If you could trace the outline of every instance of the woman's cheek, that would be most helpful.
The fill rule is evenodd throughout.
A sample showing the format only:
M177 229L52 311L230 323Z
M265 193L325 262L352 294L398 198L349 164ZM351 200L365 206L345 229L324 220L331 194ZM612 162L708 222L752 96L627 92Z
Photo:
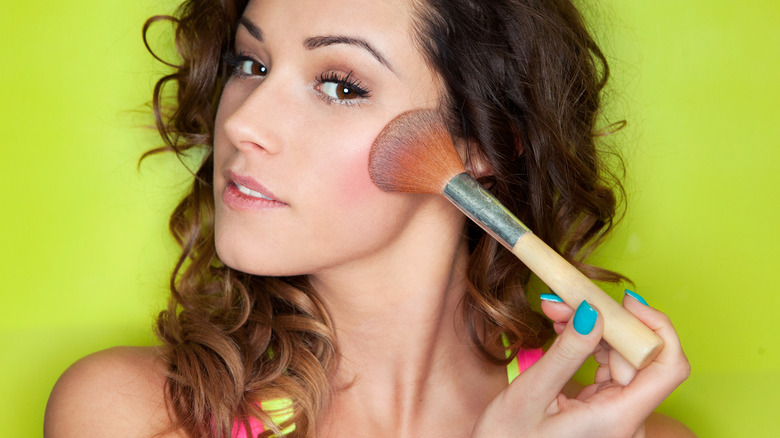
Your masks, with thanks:
M339 193L343 206L360 205L367 206L366 202L370 197L378 195L382 192L373 182L370 177L368 170L368 159L372 140L367 144L356 148L347 157L334 167L336 170L340 168L338 180Z

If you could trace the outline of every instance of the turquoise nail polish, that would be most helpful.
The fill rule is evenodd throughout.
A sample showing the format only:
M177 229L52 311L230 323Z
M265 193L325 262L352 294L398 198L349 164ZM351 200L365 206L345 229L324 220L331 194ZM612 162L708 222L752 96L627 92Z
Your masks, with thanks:
M558 295L550 293L545 293L540 295L540 299L544 301L554 302L558 303L562 303L564 302Z
M626 294L632 297L641 303L647 306L648 304L646 300L638 294L628 289L625 289L625 294Z
M573 325L578 334L585 335L590 333L595 325L598 314L596 310L583 300L575 312L573 320Z

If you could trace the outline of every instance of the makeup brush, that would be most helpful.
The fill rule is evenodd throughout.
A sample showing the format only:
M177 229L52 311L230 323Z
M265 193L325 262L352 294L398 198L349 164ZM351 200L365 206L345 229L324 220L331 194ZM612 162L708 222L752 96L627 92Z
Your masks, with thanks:
M663 340L604 292L589 279L536 236L496 199L468 174L440 115L433 111L416 110L401 114L387 125L374 142L369 158L369 173L374 183L383 191L436 194L443 195L471 219L511 251L574 310L585 300L602 315L604 322L603 338L635 368L640 369L649 364L663 348Z

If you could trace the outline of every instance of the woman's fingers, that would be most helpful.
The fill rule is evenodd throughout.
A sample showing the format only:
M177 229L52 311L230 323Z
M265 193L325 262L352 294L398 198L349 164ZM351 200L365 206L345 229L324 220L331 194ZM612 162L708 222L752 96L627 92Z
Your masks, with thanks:
M609 373L612 380L623 386L627 386L633 379L637 373L637 369L635 368L614 349L610 349L608 353L609 357L608 362Z
M541 300L541 308L547 317L554 322L553 328L558 335L562 333L567 323L574 314L574 310L564 303L561 298L554 294L543 294L540 296Z
M518 436L573 436L569 434L557 433L554 427L550 434L548 425L549 418L558 418L557 414L571 406L572 400L567 399L562 393L563 388L582 364L598 345L603 331L603 322L596 311L587 302L583 302L570 322L548 350L536 363L522 373L503 391L490 404L477 421L472 432L473 437ZM567 422L564 418L562 428L569 431L576 429L578 421ZM578 418L587 418L587 413L581 409L579 415L576 410L573 415Z
M638 405L641 404L649 407L648 413L664 399L690 375L690 365L683 351L677 334L669 318L663 313L649 306L631 294L627 294L623 300L623 306L664 340L664 348L652 363L638 372L630 384L625 388L624 395Z
M540 414L544 413L547 407L556 400L563 387L567 383L582 364L593 352L598 345L602 335L603 323L596 310L584 300L575 313L571 321L545 354L538 362L522 373L508 389L506 396L516 403L533 406L538 406ZM517 390L513 392L513 385Z
M588 437L603 436L606 430L614 436L630 436L644 438L643 420L689 375L689 366L673 327L665 315L629 295L624 300L624 306L642 322L664 339L666 346L653 363L638 372L606 344L601 341L603 322L597 311L585 302L573 313L565 304L543 298L542 309L554 321L561 334L539 361L521 374L486 410L475 428L476 436L496 436L496 429L506 436L577 436ZM576 398L570 399L561 394L563 388L591 353L599 364L594 384L584 388Z
M624 300L624 306L642 322L664 339L666 346L653 363L638 372L605 343L600 342L603 330L603 320L586 301L574 312L563 303L543 296L542 309L555 323L560 335L540 360L520 375L487 409L475 427L476 436L496 436L496 430L507 436L577 436L588 437L603 436L607 430L614 436L631 436L635 438L644 438L643 420L689 375L689 366L673 327L665 315L629 295ZM575 399L566 398L560 391L591 353L599 364L594 385L586 386Z
M690 372L688 363L674 329L666 315L648 306L642 297L627 290L623 300L624 307L663 338L666 343L665 347L656 360L641 373L643 377L635 384L630 384L637 376L637 370L629 364L615 351L607 347L600 347L595 349L594 357L599 364L595 378L595 388L612 382L628 387L629 394L635 393L636 397L646 397L651 385L654 399L659 403L664 398L686 378ZM554 345L560 342L565 343L560 351L574 351L566 344L563 334L567 331L574 312L554 294L544 294L541 305L544 313L555 322L556 331L561 335ZM666 384L658 385L658 380L663 380Z
M550 320L557 322L565 322L570 320L574 313L574 310L569 307L561 298L554 294L541 294L541 309Z
M634 296L627 294L623 300L623 306L633 314L641 321L660 336L665 342L664 348L653 363L664 365L678 365L682 362L687 363L687 358L684 353L678 336L668 316L662 312L649 306L641 301L637 300Z

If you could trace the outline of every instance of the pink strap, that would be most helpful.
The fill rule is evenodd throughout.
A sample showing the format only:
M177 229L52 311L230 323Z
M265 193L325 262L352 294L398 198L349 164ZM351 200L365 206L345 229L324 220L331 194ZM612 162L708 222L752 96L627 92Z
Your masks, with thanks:
M261 433L265 431L263 424L257 419L252 417L248 419L251 431L251 434L248 434L242 422L234 421L232 438L244 438L255 437Z
M528 350L520 350L517 356L519 369L521 373L538 361L543 355L543 350L540 348L536 349Z

